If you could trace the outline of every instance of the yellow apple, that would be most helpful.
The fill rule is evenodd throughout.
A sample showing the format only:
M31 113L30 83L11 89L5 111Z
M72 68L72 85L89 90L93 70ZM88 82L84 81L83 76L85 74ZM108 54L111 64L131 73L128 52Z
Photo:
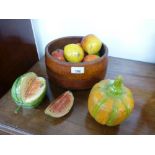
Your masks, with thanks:
M77 63L82 61L84 57L84 52L81 46L77 44L69 44L65 46L64 49L64 56L66 60L73 63Z
M81 45L85 52L87 52L89 54L96 54L100 51L102 44L101 40L99 38L92 34L90 34L84 37L83 38L81 42Z

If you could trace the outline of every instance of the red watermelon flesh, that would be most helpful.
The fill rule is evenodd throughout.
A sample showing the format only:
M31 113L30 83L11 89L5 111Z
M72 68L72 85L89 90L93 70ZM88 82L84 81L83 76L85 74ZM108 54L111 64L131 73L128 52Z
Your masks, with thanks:
M67 114L71 109L73 105L74 99L74 97L72 93L73 92L67 91L60 96L50 103L50 104L45 110L45 114L46 114L53 117L58 118L63 116Z

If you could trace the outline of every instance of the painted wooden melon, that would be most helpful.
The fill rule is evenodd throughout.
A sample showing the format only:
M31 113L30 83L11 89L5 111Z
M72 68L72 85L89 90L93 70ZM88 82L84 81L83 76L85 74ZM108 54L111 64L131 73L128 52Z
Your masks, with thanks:
M128 88L124 86L123 81L121 76L119 76L114 80L108 80L110 79L103 80L93 86L89 95L88 102L88 109L91 116L99 123L103 125L112 126L113 126L117 125L121 123L126 119L128 118L132 111L134 106L134 101L132 93Z

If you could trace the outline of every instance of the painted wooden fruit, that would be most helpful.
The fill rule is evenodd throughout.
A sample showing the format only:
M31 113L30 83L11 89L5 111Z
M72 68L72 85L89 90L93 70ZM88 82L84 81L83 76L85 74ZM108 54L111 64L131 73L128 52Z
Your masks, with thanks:
M74 43L65 45L64 50L64 56L66 59L66 60L70 62L75 63L81 62L84 57L84 52L82 48L79 44L72 44Z
M95 60L99 58L101 58L97 55L86 55L83 60L83 62L87 62Z
M96 36L92 34L90 34L84 37L83 38L81 42L81 45L85 52L87 52L89 54L97 54L100 50L102 46L102 43L100 39Z
M54 50L51 54L52 56L61 61L65 61L64 55L64 51L61 49L58 49Z
M121 76L119 76L114 80L108 80L110 79L103 80L93 86L89 95L88 102L88 110L91 116L99 123L103 125L112 126L113 126L117 125L121 123L126 119L128 118L132 111L134 106L134 101L132 93L128 88L123 85L123 81Z
M67 114L68 114L72 107L74 102L74 97L71 91L67 91L61 95L53 101L50 104L45 110L45 114L50 116L53 117L58 118L63 116Z
M13 85L11 89L11 94L12 98L17 105L21 107L28 108L34 108L38 106L42 101L45 95L46 91L46 80L42 77L38 77L35 73L31 72L27 72L29 73L26 73L17 78L13 84Z

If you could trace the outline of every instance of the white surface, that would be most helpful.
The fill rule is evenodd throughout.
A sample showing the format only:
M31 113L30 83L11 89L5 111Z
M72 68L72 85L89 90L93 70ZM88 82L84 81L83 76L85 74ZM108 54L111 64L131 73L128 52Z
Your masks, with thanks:
M60 37L68 36L85 35L92 33L98 36L108 47L110 56L125 58L129 59L155 63L155 18L151 19L151 15L155 15L154 5L149 2L143 3L146 1L137 1L135 0L132 2L128 0L126 1L121 0L115 1L110 0L108 1L98 0L86 1L80 0L76 1L72 0L67 0L63 1L57 0L53 0L51 5L47 5L45 10L40 10L41 17L44 16L44 18L37 20L32 20L33 27L38 50L41 58L44 54L45 46L52 40L56 39Z
M72 21L64 17L62 20L53 19L53 20L49 19L43 20L32 20L33 28L38 49L41 58L44 54L44 50L47 43L57 38L65 36L88 35L86 34L92 33L98 36L108 47L109 51L109 55L111 56L129 59L155 63L155 20L103 20L97 19L93 23L90 19L86 20L79 15L79 19L72 19Z

